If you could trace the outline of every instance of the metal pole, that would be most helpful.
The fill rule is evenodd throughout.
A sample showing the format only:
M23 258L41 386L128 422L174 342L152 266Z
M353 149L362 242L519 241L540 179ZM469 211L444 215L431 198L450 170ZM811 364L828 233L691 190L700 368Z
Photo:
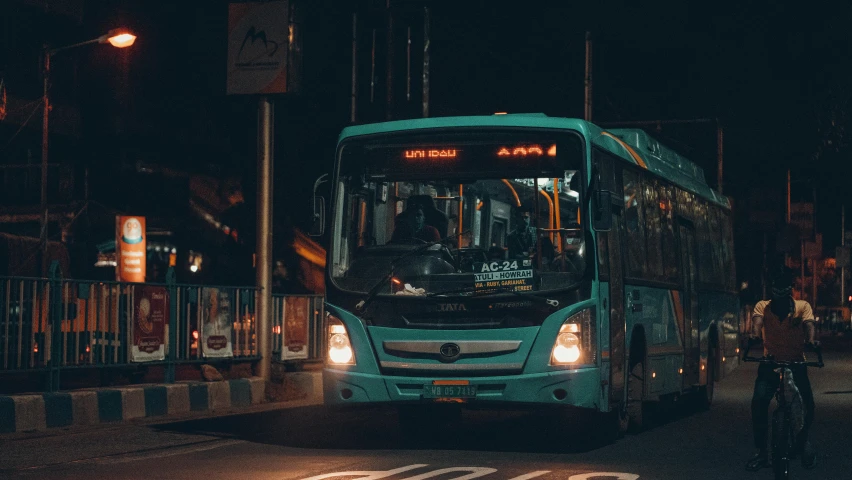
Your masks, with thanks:
M40 241L42 249L41 274L45 274L47 267L47 246L48 212L47 191L48 169L49 121L49 113L50 109L49 94L50 61L51 53L45 44L43 51L43 96L42 100L43 106L41 167L41 181L40 204L41 210Z
M717 189L719 194L723 194L723 128L717 118Z
M791 221L791 173L789 168L787 171L786 196L786 224L789 228ZM785 251L784 258L784 263L785 267L790 267L790 262L791 252ZM788 227L788 231L790 230Z
M812 298L812 308L817 309L817 279L818 257L811 258L812 282L813 295ZM816 187L814 183L812 186L813 198L813 233L814 242L817 243L819 239L817 232L817 204ZM818 253L821 259L821 252Z
M410 25L407 29L406 59L406 100L407 102L411 100L411 28Z
M841 247L845 249L845 203L841 207ZM844 303L846 298L845 289L845 272L846 268L844 263L841 269L841 290L840 305L842 306ZM844 254L847 258L849 257Z
M791 173L789 168L787 172L786 197L786 222L789 224L791 221Z
M258 105L258 139L257 174L258 179L257 198L257 241L256 284L259 289L256 316L258 351L261 358L257 375L269 381L271 370L271 294L272 272L271 268L272 256L272 230L271 226L273 211L272 202L273 196L272 185L273 163L273 136L274 114L273 105L270 99L264 96L260 98Z
M805 240L801 239L800 243L801 247L800 278L800 299L804 300L805 290Z
M586 30L585 35L585 92L584 119L587 121L592 121L592 63L591 59L592 53L592 45L591 32Z
M423 83L422 87L423 91L422 106L422 116L425 118L429 116L429 86L430 64L430 12L429 7L424 7L424 29L423 64Z
M355 123L357 117L356 113L357 103L357 13L353 13L352 24L352 68L351 91L350 123Z
M387 10L386 55L386 119L390 121L393 117L393 59L394 55L393 34L393 18L390 5L390 0L387 0Z
M762 288L762 294L761 299L767 298L767 287L766 283L767 273L767 234L765 231L763 234L763 254L762 271L761 269L762 276L761 280Z
M376 49L376 29L372 29L372 34L371 59L371 69L370 92L370 99L371 105L375 100L375 82L376 78L375 73Z

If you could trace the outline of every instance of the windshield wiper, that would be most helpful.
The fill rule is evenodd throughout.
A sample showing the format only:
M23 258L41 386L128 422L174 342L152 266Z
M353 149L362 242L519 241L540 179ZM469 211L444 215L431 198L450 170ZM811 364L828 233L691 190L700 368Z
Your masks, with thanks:
M472 297L475 298L482 298L503 293L508 293L528 299L539 301L547 304L556 309L559 305L559 301L554 299L550 299L528 292L520 292L508 287L489 287L486 293ZM477 287L469 286L459 289L449 290L425 294L426 296L432 298L440 296L446 296L447 294L456 293L475 292Z
M439 240L428 242L413 249L397 257L391 261L389 272L384 276L375 284L370 289L366 298L362 300L355 305L355 310L360 313L364 312L367 306L377 295L386 282L393 276L394 268L399 261L424 251L436 245L446 241L454 239L472 232L470 229L443 238Z

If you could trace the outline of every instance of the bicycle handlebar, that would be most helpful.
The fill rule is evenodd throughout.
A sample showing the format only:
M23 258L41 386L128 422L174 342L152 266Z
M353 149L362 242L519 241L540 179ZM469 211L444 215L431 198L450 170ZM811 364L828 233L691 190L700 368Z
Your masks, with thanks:
M797 366L801 366L823 368L824 364L822 354L822 350L821 346L815 346L813 349L817 356L818 360L817 362L797 361L781 361L775 360L772 356L756 357L749 357L748 354L752 345L749 342L743 355L743 361L748 362L763 363L770 364L781 367Z

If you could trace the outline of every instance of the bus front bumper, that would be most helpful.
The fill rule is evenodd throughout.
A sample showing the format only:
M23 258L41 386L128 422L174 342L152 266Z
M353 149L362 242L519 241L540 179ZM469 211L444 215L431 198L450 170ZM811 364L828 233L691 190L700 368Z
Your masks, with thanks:
M574 370L563 370L543 373L485 377L455 378L450 380L465 380L476 387L476 397L455 400L463 403L478 404L523 404L562 405L598 409L602 393L602 387L599 368L586 368ZM326 368L323 372L324 402L330 406L338 406L377 403L432 403L440 400L425 398L424 389L437 380L447 380L447 377L414 377L386 376L353 372Z

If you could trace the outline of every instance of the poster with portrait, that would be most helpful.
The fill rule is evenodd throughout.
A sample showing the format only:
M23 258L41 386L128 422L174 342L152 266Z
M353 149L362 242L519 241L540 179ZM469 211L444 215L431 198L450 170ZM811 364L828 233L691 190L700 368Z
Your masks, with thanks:
M167 289L163 287L139 285L133 287L133 311L131 347L131 361L138 362L158 361L165 359L165 338L169 321L169 298Z
M201 308L202 313L201 317L202 325L201 329L202 353L204 357L212 358L233 357L232 335L233 329L232 296L228 289L211 288L207 287L203 289Z
M308 326L309 316L311 312L311 299L307 297L289 296L285 297L284 320L284 335L282 353L282 360L306 359L308 355Z

